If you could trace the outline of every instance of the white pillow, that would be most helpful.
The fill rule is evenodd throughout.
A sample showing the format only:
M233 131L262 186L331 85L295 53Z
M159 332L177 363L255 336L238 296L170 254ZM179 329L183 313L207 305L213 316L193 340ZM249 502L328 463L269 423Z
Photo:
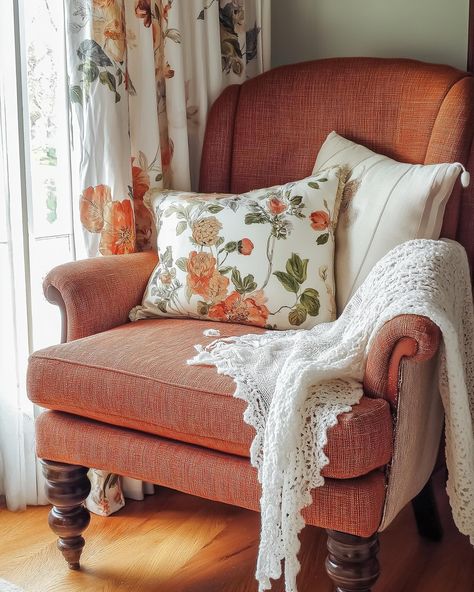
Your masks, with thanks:
M332 168L304 180L266 189L256 190L242 195L202 194L167 191L158 194L150 201L157 223L159 264L152 273L142 304L131 311L131 320L153 317L183 317L242 323L276 329L310 328L319 323L335 320L336 314L334 287L334 232L343 184L339 167Z
M331 132L319 151L313 172L337 165L349 168L350 175L345 187L336 232L336 285L337 306L340 314L350 298L376 263L395 246L411 239L418 238L439 239L446 204L452 192L456 180L462 169L460 163L450 164L416 165L397 162Z

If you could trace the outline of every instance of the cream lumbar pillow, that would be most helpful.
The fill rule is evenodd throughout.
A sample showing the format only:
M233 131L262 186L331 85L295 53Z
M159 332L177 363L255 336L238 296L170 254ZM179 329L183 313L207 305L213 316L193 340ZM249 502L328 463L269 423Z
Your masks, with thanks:
M338 311L342 312L350 298L376 263L394 247L410 239L420 238L439 239L446 204L451 194L457 178L463 168L459 163L451 164L416 165L401 163L379 154L340 136L335 132L331 132L320 149L312 174L330 166L339 165L346 168L349 173L342 200L336 234L336 278Z
M306 179L271 188L252 191L243 195L186 193L173 191L163 191L150 200L157 224L157 247L159 263L151 275L141 306L135 307L130 314L131 321L152 317L183 317L248 324L277 329L309 328L318 323L335 320L336 314L334 278L334 233L343 183L340 167L332 167Z

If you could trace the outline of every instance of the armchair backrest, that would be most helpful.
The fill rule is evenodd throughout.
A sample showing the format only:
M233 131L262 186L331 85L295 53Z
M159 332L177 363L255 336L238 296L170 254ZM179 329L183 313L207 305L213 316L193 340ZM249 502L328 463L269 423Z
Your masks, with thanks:
M474 76L451 67L401 59L351 58L337 58L309 62L277 68L239 85L228 86L214 104L208 118L201 163L200 190L206 192L230 192L237 193L303 178L311 173L318 150L330 131L334 130L346 137L399 161L423 164L460 161L472 172L473 180L470 188L462 193L458 182L445 214L442 236L459 240L467 249L472 266L474 259L474 151L472 146L474 130Z

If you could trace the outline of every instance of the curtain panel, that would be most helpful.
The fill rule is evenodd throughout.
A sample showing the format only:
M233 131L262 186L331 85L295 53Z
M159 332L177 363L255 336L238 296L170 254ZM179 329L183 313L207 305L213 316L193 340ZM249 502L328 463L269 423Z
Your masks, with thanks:
M74 154L78 172L77 190L87 256L121 254L153 248L153 223L145 201L153 192L168 188L187 190L197 189L201 149L208 108L226 85L240 82L263 71L269 63L269 0L158 0L67 0L67 49L70 99L73 107Z
M69 94L72 111L72 155L75 189L84 237L84 256L119 255L154 248L154 224L147 203L154 193L167 188L186 191L197 190L201 150L209 107L227 85L241 82L268 69L270 57L270 0L65 0ZM90 470L92 489L87 505L93 512L108 515L123 506L121 479L104 471ZM123 489L128 498L141 499L151 488L134 480L123 479Z

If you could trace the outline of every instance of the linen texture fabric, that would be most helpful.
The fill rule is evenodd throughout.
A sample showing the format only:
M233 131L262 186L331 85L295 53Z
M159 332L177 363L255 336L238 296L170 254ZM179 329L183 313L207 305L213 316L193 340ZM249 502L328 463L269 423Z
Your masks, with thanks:
M313 173L323 168L337 164L347 168L351 173L344 190L336 236L336 278L338 311L342 312L350 298L377 262L394 247L408 240L418 238L437 239L440 235L446 205L462 168L460 164L433 164L425 165L402 163L372 151L339 135L331 131L318 154Z
M203 339L203 331L214 325L208 321L160 318L126 324L95 335L35 352L31 358L28 375L28 388L33 401L40 406L150 434L242 457L249 457L255 430L244 421L245 403L233 396L235 385L230 377L217 373L213 367L198 368L185 363L195 352L194 345ZM326 478L344 479L359 477L387 464L392 456L392 416L388 402L380 398L362 397L361 401L348 413L340 416L338 424L329 431L325 451L331 462L322 470ZM115 495L109 495L109 487L117 483L113 480L107 480L95 471L94 482L103 482L106 487L94 490L94 497L103 511L112 511L117 502ZM229 323L221 324L221 336L227 338L251 333L256 336L265 332L261 328Z
M334 276L334 236L344 176L339 167L332 167L303 180L239 195L160 192L151 200L156 219L158 236L157 247L159 262L149 281L142 305L133 309L130 315L131 320L160 316L196 318L253 325L273 329L310 328L319 323L336 319Z
M248 459L144 433L56 411L47 411L37 419L37 451L39 456L60 462L72 462L86 466L95 465L135 479L140 479L204 498L258 511L261 492L255 468L251 466ZM311 491L313 503L302 512L307 524L344 531L358 536L371 536L377 529L381 519L385 495L385 472L376 470L363 477L355 479L326 479L325 484Z

